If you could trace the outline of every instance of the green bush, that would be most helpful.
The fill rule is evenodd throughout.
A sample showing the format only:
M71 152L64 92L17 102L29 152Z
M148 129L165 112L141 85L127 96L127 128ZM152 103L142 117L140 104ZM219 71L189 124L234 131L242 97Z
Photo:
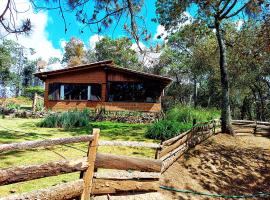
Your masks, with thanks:
M33 93L37 93L39 95L43 95L44 93L44 88L40 86L32 86L25 88L25 89L24 91L26 96L31 97L35 94Z
M20 109L21 106L18 104L11 102L9 103L5 106L9 109L16 109L16 110Z
M175 136L182 132L183 132L190 129L192 126L192 124L190 123L183 123L175 121L172 121L164 119L156 122L149 126L145 134L146 137L149 138L153 139L166 140Z
M55 113L48 116L41 121L38 125L41 127L46 127L50 128L57 127L69 129L72 128L87 126L89 125L89 119L90 111L89 109L85 109L81 111L79 110L72 110L65 112L59 113Z
M145 135L147 138L165 140L173 137L192 128L193 120L194 118L198 122L205 122L215 118L219 118L220 114L218 110L212 109L196 108L184 105L179 104L170 110L166 113L164 119L156 122L149 126L147 130Z

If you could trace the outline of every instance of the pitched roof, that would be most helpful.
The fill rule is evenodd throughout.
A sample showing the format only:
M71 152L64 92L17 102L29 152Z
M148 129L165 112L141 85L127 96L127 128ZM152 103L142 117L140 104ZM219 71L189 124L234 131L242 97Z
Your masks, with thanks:
M107 60L103 61L92 63L81 65L76 66L74 67L61 69L43 72L35 73L34 75L38 77L42 80L45 80L48 76L61 74L84 70L99 67L106 67L112 70L119 71L125 73L131 74L148 78L153 79L157 79L168 84L172 82L172 79L168 77L162 76L144 72L140 72L138 71L125 68L122 68L115 66L114 62L111 60Z

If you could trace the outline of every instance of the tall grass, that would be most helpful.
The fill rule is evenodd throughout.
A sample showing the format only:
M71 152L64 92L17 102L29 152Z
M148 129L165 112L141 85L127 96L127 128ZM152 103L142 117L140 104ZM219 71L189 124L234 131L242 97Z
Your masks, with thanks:
M89 122L90 111L89 109L85 109L81 111L79 110L70 110L66 112L59 113L55 113L48 116L41 121L41 122L37 125L41 127L56 128L54 127L64 128L66 129L79 127L88 126Z
M208 121L212 119L217 118L220 116L220 112L218 110L214 109L208 109L199 107L195 108L190 106L183 105L179 104L181 105L178 105L173 108L166 113L166 119L174 121L176 121L184 123L192 123L194 118L198 122L203 122Z
M176 106L170 110L166 113L164 119L158 121L149 126L145 134L146 137L149 138L154 139L165 140L173 137L192 128L194 118L198 122L203 122L208 121L215 118L218 118L220 115L219 111L214 109L196 108L180 104Z

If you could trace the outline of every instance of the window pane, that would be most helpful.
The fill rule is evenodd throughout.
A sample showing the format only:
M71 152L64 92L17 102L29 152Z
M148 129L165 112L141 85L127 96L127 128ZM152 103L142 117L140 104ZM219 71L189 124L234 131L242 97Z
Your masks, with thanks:
M49 84L49 100L85 100L100 101L101 99L101 85L99 84L68 84L52 83L54 84Z
M59 100L60 90L60 84L56 83L51 83L53 84L49 84L48 89L49 90L48 93L48 99L51 100Z
M64 99L67 100L87 100L87 98L88 86L86 85L78 85L68 84L64 84Z
M108 101L115 101L136 102L157 102L161 93L161 90L158 83L150 83L144 82L146 83L130 82L110 82L109 85L108 90L109 92Z
M90 100L95 101L100 101L101 99L101 85L97 84L92 84L91 87L91 93Z

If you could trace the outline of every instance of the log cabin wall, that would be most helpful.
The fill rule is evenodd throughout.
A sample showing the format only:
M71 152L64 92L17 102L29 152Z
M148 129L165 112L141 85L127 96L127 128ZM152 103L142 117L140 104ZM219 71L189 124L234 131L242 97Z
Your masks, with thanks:
M161 111L161 102L154 103L136 102L106 102L106 98L107 92L106 88L107 86L107 81L118 81L137 82L146 80L144 77L135 76L134 74L130 74L116 71L106 70L106 67L95 67L97 68L88 69L77 71L68 72L49 76L45 79L45 85L44 104L46 109L55 110L59 110L78 109L82 109L87 107L92 109L99 108L104 108L111 111L126 111L128 110L133 111L156 112ZM94 83L101 84L101 101L74 100L71 101L67 100L49 100L48 96L50 83Z

